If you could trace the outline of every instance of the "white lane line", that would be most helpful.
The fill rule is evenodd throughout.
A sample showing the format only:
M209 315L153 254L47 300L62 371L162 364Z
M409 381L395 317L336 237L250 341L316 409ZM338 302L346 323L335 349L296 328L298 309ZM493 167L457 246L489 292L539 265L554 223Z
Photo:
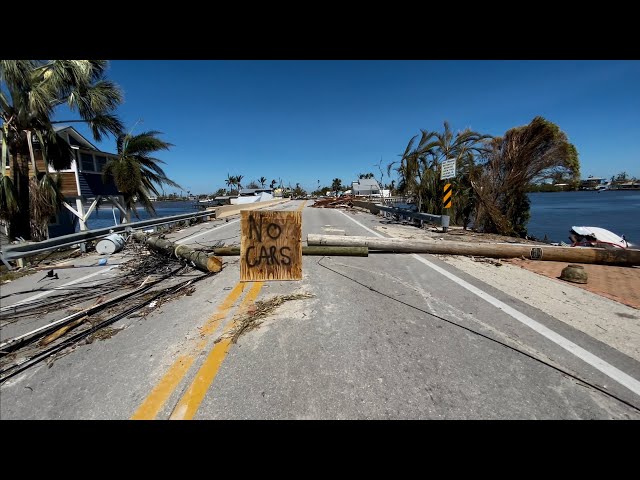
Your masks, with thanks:
M384 236L377 232L367 227L350 216L341 211L336 209L339 213L343 215L364 229L373 234L381 238L385 238Z
M414 258L433 269L494 306L558 345L630 390L637 395L640 395L640 382L617 368L550 329L494 297L435 264L416 254L411 254ZM366 230L381 238L385 237L364 225L343 212L338 210L342 214Z
M228 222L223 225L211 228L206 230L187 237L186 237L175 242L176 244L180 244L197 237L209 233L217 231L230 225L236 223L240 221L240 219L237 219L232 221Z
M41 298L50 294L57 290L63 289L68 286L75 284L97 275L106 273L112 269L118 267L118 265L114 265L104 269L90 274L62 285L50 290L42 292L38 294L10 305L5 306L0 309L0 311L5 311L40 298Z

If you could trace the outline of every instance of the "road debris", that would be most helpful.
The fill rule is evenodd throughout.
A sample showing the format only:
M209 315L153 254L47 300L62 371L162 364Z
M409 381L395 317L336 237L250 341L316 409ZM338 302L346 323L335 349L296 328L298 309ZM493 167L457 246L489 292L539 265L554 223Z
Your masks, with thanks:
M263 323L265 318L274 312L280 306L286 302L296 300L301 300L314 297L314 295L306 292L280 296L275 296L269 299L262 301L256 301L254 307L245 313L233 318L234 325L230 330L219 337L216 341L216 343L225 338L231 338L231 342L236 343L239 337L244 334L259 327Z
M316 202L310 207L319 208L346 208L353 207L353 198L349 195L344 195L346 196L320 199L316 200Z
M112 337L121 331L126 327L122 326L124 327L115 328L107 326L103 328L88 336L86 340L87 343L91 343L96 340L102 340L100 341L106 340Z
M487 263L495 266L498 267L502 266L502 262L498 259L499 260L490 259L492 258L480 257L470 256L470 257L474 262Z

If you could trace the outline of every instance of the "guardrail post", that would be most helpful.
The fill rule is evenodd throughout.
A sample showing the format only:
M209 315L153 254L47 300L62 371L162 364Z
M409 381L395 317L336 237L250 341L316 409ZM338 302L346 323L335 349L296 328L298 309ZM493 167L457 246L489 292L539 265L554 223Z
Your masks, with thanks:
M441 218L441 225L443 228L443 232L447 232L448 230L450 220L450 216L448 215L442 215Z

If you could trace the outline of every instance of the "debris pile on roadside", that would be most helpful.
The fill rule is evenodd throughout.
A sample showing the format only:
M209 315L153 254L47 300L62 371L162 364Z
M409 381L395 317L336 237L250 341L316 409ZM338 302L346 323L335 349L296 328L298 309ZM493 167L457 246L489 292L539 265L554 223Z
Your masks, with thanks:
M42 287L49 294L23 302L17 302L14 306L3 305L0 316L0 330L3 340L0 344L0 383L31 366L47 359L47 363L72 349L83 341L105 340L122 329L108 326L125 317L142 317L166 303L182 296L193 294L196 282L209 277L213 273L201 273L186 261L173 257L151 253L144 245L128 242L120 255L121 263L112 265L114 274L104 277L98 282L80 283L59 289L55 265L49 265L50 269L46 276L48 282L54 282ZM6 330L11 330L14 335L9 339ZM19 294L24 292L15 292L6 296Z
M317 208L343 208L352 207L353 205L352 201L353 197L349 195L344 195L346 196L319 199L311 206Z

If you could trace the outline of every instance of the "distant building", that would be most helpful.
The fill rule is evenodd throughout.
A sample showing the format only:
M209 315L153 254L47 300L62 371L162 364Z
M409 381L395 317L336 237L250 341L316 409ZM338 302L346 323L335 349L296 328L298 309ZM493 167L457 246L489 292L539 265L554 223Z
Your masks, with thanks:
M614 184L616 185L611 185L610 184L609 189L614 190L640 190L640 182L629 181L629 182Z
M597 190L600 185L606 184L606 179L599 177L593 177L591 176L586 179L580 180L579 189L582 190Z
M267 187L266 188L262 188L250 189L248 188L239 190L239 196L234 198L229 199L231 204L244 204L260 202L271 200L274 198L273 189Z
M352 188L351 188L353 196L361 196L380 195L381 191L380 187L378 183L375 179L359 179L359 180L352 182Z
M273 189L268 187L264 187L266 188L246 188L240 189L239 194L239 196L247 196L260 195L258 194L265 192L263 193L273 194Z

